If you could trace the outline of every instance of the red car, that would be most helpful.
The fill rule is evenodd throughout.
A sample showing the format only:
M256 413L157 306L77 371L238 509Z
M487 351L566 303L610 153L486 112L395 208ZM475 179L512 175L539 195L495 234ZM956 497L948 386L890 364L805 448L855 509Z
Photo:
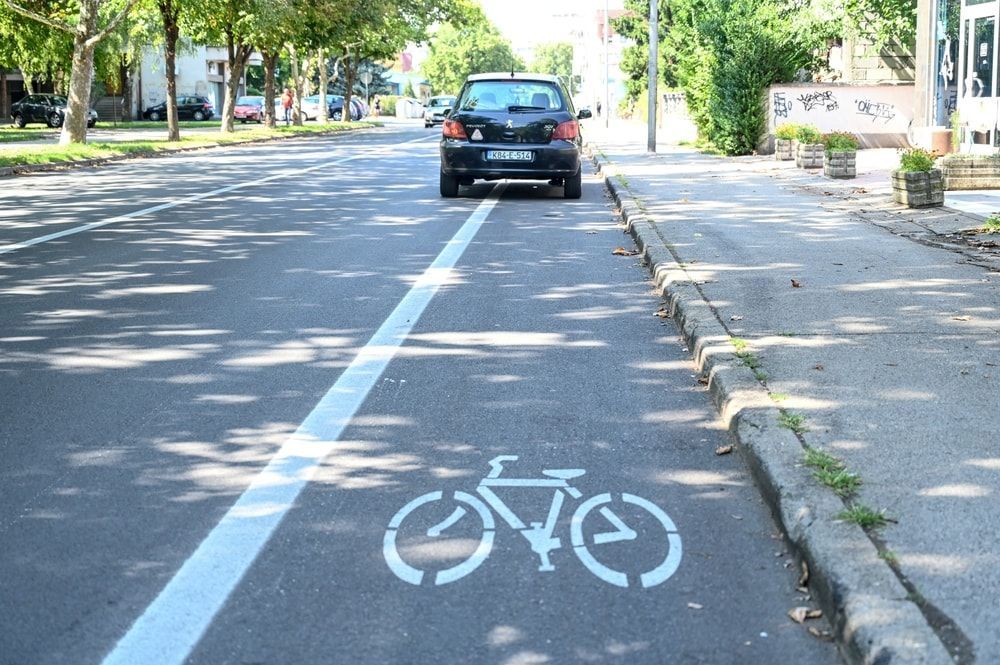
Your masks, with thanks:
M259 96L242 96L237 99L234 111L234 118L242 123L250 121L254 121L258 123L262 123L264 118L264 98Z

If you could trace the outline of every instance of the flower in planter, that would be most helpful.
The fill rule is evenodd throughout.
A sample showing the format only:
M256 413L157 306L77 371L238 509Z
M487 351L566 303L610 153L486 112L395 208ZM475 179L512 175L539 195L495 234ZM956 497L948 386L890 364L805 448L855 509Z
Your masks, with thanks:
M817 144L821 143L822 135L816 127L809 125L797 125L796 130L795 137L800 144Z
M930 172L934 167L934 162L936 157L936 153L920 148L911 148L901 152L900 159L900 166L898 170L904 172Z
M797 136L799 125L792 123L783 123L775 127L775 138L782 140L795 140Z
M850 151L856 151L860 143L858 139L854 134L847 132L833 132L822 135L821 139L827 153L833 152Z
M944 196L944 185L941 171L934 167L935 153L919 148L913 148L900 152L900 167L891 174L893 185L893 201L912 207L943 206Z

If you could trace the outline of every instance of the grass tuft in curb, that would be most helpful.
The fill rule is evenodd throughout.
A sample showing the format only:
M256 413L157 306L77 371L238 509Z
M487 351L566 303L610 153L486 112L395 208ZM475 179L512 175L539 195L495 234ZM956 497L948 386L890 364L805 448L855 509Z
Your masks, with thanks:
M884 510L877 511L869 507L862 504L854 504L837 515L837 518L847 522L855 523L865 530L877 529L885 526L890 520L887 518Z
M792 431L797 434L802 434L810 430L805 424L805 417L799 414L782 411L778 417L779 425Z

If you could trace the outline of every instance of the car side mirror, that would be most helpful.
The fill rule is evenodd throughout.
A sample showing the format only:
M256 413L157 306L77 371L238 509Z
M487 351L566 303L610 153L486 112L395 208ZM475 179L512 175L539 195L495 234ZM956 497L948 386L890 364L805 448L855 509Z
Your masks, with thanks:
M450 113L452 110L452 108L444 108L441 113L443 114L441 115L446 115Z
M582 120L592 118L592 111L588 108L581 108L578 113L578 119Z

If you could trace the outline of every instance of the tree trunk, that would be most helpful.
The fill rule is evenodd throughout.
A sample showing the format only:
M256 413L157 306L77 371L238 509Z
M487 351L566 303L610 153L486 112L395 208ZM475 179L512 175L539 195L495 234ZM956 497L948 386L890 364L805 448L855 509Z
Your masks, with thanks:
M81 0L79 20L74 33L74 51L68 96L68 101L59 143L63 145L86 142L89 102L93 75L94 55L96 45L87 40L96 33L99 0Z
M270 53L263 50L262 55L265 72L264 105L264 112L265 124L269 129L274 129L276 124L275 117L275 71L279 55L278 52Z
M344 100L343 121L348 123L352 121L351 103L353 87L355 79L357 67L355 58L349 55L345 60L346 70Z
M327 92L327 64L324 50L320 48L317 53L317 58L319 70L319 93L320 105L318 122L324 124L328 123L328 106L326 98Z
M223 106L221 133L230 134L234 132L234 112L238 89L248 59L252 51L252 47L246 44L236 44L231 35L228 40L229 52L229 76L226 83L226 93Z
M302 84L297 52L293 44L289 44L288 47L292 82L294 90L293 107L293 124L297 126L302 126L301 106L302 90Z
M176 80L176 64L177 44L179 37L179 28L178 21L180 8L174 5L173 0L160 0L159 7L163 23L165 40L166 93L167 97L166 102L168 141L180 141L180 136L177 107Z
M9 97L6 73L4 69L0 68L0 117L5 118L9 117Z

